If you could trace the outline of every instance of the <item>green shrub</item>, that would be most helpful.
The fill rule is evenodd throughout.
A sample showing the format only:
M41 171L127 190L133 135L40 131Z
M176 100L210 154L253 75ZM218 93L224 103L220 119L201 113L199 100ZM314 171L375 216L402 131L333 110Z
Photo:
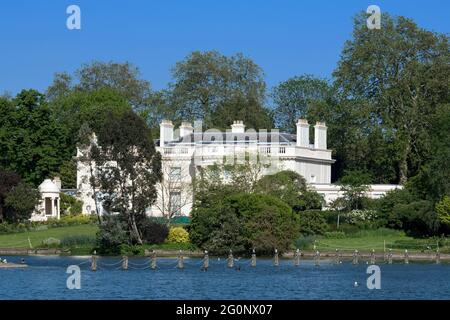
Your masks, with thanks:
M0 223L0 233L6 234L10 233L17 232L15 226L12 224L8 224L10 223L2 222L4 223Z
M59 220L55 218L51 218L46 222L42 223L46 224L51 227L60 227L73 226L87 224L95 223L97 220L95 216L93 215L66 215L61 217Z
M163 243L166 239L169 233L169 229L168 229L167 225L153 221L152 219L147 218L140 224L140 228L142 235L143 241L148 244L158 244Z
M216 254L226 254L231 249L235 252L249 253L254 247L259 253L272 253L275 247L280 251L289 249L299 230L297 217L289 206L280 200L269 195L243 193L229 196L223 195L219 198L208 199L207 195L203 195L203 203L199 203L194 207L189 233L191 241L198 246Z
M288 170L284 170L271 175L264 176L255 184L255 192L275 197L281 200L290 206L295 213L306 210L313 209L321 209L323 205L324 201L323 197L318 193L316 191L309 188L304 178L296 172Z
M102 223L99 227L96 237L96 241L98 248L100 254L108 254L117 255L121 253L121 245L125 244L129 244L129 238L127 232L127 225L116 216L104 216Z
M303 235L322 235L328 230L328 226L325 219L323 211L317 210L307 210L299 213L300 227L300 233Z
M443 228L447 234L450 233L450 197L448 196L444 196L435 206L436 211L440 222Z
M376 220L377 216L377 212L374 210L360 210L355 209L348 212L347 212L345 216L347 223L357 225L358 223L372 221Z
M64 193L60 193L60 205L61 215L80 215L82 212L82 208L83 202L74 197Z
M174 227L169 230L168 238L167 236L167 242L170 243L188 243L189 241L189 234L184 228L180 227Z
M315 237L310 235L311 236L301 236L297 239L296 239L294 244L296 249L297 248L303 250L308 250L313 248L314 240L315 242Z

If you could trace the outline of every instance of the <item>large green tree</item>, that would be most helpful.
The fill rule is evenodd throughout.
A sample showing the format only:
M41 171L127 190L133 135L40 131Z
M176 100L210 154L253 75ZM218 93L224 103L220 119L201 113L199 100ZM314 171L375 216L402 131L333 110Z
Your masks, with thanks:
M53 82L47 90L47 97L51 100L56 100L69 95L72 91L90 92L94 92L104 88L109 88L116 92L135 108L142 107L151 95L150 82L141 78L140 70L135 66L128 62L121 63L117 62L110 62L92 61L94 62L84 64L71 75L65 72L56 73Z
M90 154L96 165L95 176L95 187L98 187L100 192L99 196L103 207L110 213L117 213L126 222L132 243L143 244L141 225L146 216L146 210L155 202L157 195L155 185L161 178L161 156L156 150L147 125L141 118L131 110L120 115L112 114L108 117L97 135L97 141L92 141Z
M19 174L23 180L36 186L53 173L58 171L63 162L70 158L72 151L70 147L67 128L56 120L51 109L46 103L44 95L35 90L23 90L13 99L0 98L0 105L0 138L0 165Z
M332 89L327 81L310 75L301 75L287 80L279 84L273 89L272 96L275 107L274 111L277 128L290 132L295 133L296 129L296 123L299 118L310 118L314 104L329 102L332 98Z
M61 176L63 187L68 188L76 188L76 164L73 159L76 154L76 145L79 141L79 131L83 125L87 126L94 131L98 131L104 124L110 113L119 114L132 109L130 104L122 94L114 89L109 87L100 87L90 91L71 89L49 102L49 106L53 115L57 122L66 131L67 147L66 146L68 155L64 158L62 164L54 173Z
M21 182L10 190L5 199L5 206L6 208L5 213L5 217L8 222L19 222L26 221L30 219L34 210L39 203L41 196L39 191L28 184L23 182Z
M173 82L169 86L167 97L169 105L172 111L173 119L194 121L193 120L202 119L205 127L223 129L229 127L238 115L250 128L271 128L272 122L267 110L264 106L266 86L262 69L251 60L240 53L229 57L223 55L216 51L209 51L203 52L195 51L176 64L172 71Z
M384 12L380 29L369 30L366 25L367 15L361 14L356 17L352 39L346 42L337 68L334 73L335 82L342 99L359 100L362 104L348 104L352 108L367 108L368 121L371 125L383 129L376 134L387 135L380 137L382 141L388 139L392 141L396 148L390 156L397 162L398 180L403 185L411 175L416 174L429 150L430 115L435 113L437 105L449 99L450 50L447 36L422 29L411 20L403 17L393 17Z

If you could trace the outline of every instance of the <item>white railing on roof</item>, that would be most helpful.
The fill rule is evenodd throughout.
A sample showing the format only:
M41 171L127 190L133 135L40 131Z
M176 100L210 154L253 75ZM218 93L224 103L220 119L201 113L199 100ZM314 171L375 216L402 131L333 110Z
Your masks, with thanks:
M189 149L187 148L174 148L166 147L163 149L163 153L166 154L187 154L189 153Z

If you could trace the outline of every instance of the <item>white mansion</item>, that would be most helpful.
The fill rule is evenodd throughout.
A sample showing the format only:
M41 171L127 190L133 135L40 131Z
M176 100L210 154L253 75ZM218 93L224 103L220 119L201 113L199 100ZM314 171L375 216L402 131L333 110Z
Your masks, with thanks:
M158 198L154 206L148 210L148 215L155 216L166 215L170 214L188 216L193 203L192 180L199 168L208 166L215 163L235 163L240 155L256 155L259 162L262 158L267 165L262 168L261 176L283 170L292 170L303 176L310 185L314 189L323 196L327 204L341 196L340 187L331 183L331 167L334 162L331 150L327 149L327 128L325 123L317 122L314 127L314 144L310 144L310 126L306 120L300 119L297 123L297 129L296 134L282 133L277 130L265 131L246 130L243 121L235 121L227 132L212 129L203 131L200 123L194 122L195 129L189 122L183 122L179 128L175 130L171 121L163 120L160 125L160 139L155 141L157 150L162 154L163 182L158 185ZM83 201L83 212L87 214L95 212L96 204L93 197L93 192L89 184L89 169L87 165L78 160L77 171L77 197ZM371 185L367 195L373 198L377 198L383 195L388 191L401 187L397 185ZM97 203L98 208L102 213L101 204ZM78 149L78 156L82 155Z

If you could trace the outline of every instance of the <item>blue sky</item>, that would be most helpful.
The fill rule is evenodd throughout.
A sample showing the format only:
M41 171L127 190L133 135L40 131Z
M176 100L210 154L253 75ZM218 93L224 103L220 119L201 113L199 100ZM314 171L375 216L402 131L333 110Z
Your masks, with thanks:
M51 83L54 72L63 71L72 72L82 64L93 60L114 61L130 61L139 67L144 78L150 81L154 89L162 89L170 80L170 68L193 50L217 50L227 55L242 52L262 67L269 87L296 75L307 73L329 78L338 60L344 41L350 38L352 27L352 16L372 4L379 5L382 11L413 18L419 25L427 29L448 33L450 29L450 1L442 0L414 1L395 0L385 1L343 0L339 1L301 0L256 1L244 0L209 1L205 0L134 0L123 1L117 0L42 0L36 1L13 0L0 4L0 93L7 92L14 94L24 88L35 88L42 91ZM66 7L72 4L80 5L81 10L82 30L71 30L66 29Z

